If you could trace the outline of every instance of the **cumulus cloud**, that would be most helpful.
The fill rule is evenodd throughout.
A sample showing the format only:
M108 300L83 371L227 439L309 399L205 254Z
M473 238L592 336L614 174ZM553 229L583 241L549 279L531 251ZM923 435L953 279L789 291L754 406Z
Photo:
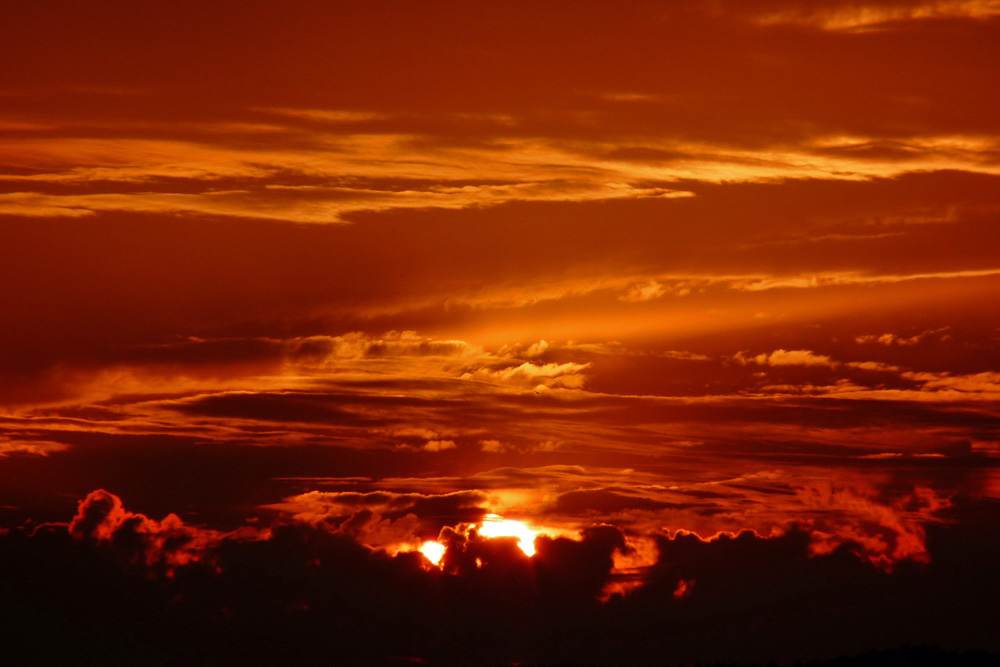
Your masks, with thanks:
M210 552L224 539L259 539L267 535L251 528L228 534L185 524L176 514L169 514L160 521L150 519L144 515L126 510L119 497L102 489L92 492L79 502L77 514L68 525L69 533L78 539L105 545L132 560L171 574L177 567L211 558Z

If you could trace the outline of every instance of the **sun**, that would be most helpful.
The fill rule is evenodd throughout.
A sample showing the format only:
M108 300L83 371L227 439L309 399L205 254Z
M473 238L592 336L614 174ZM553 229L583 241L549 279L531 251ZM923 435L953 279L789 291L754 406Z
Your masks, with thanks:
M519 521L506 519L494 514L487 514L478 531L480 535L488 538L503 537L517 537L520 549L528 556L533 556L535 552L534 542L537 532L531 529L525 524Z
M435 541L428 541L423 544L419 550L429 561L435 565L440 565L443 556L446 549L445 546Z
M480 525L475 528L479 535L488 539L503 537L512 537L517 538L519 547L525 555L532 557L535 553L534 539L539 534L521 521L506 519L494 514L487 514ZM437 566L441 566L446 549L439 541L426 541L420 546L419 550L429 562Z

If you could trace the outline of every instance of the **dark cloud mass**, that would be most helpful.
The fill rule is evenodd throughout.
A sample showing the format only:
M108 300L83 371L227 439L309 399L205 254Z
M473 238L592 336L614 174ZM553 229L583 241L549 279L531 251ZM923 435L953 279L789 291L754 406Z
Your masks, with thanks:
M550 3L174 2L136 3L9 2L0 6L0 601L5 657L13 664L590 664L995 664L997 505L1000 495L1000 137L1000 5L994 0L718 0Z
M538 537L536 554L529 559L509 538L487 538L447 530L442 539L448 547L441 570L413 551L390 555L361 545L341 531L293 521L211 536L169 517L160 523L126 511L114 495L97 490L84 500L73 523L38 527L31 535L19 530L0 539L7 605L25 605L19 621L26 633L13 635L12 655L59 657L62 643L48 641L65 632L76 638L71 651L88 660L113 646L113 658L167 664L182 658L194 664L267 664L274 660L321 664L330 660L383 663L418 658L444 664L528 659L540 663L675 664L696 658L723 661L789 660L804 654L821 658L913 643L996 651L991 618L997 589L990 574L1000 546L975 534L997 519L996 503L962 502L949 515L961 524L942 524L931 533L932 561L885 572L858 558L851 543L823 555L811 555L809 535L797 529L767 537L748 531L705 539L686 532L656 536L656 561L635 575L647 583L633 592L599 601L602 589L621 575L613 575L614 558L632 550L622 532L608 526L591 527L573 538ZM173 557L176 565L167 571L159 566Z

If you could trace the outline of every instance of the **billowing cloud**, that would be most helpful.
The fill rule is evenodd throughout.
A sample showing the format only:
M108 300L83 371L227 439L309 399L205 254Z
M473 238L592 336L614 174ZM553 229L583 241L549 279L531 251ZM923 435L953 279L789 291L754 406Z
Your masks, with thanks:
M204 539L195 546L192 529L169 517L158 523L126 510L115 495L97 490L82 501L72 523L0 535L3 580L14 602L25 602L47 582L48 603L83 630L74 651L83 656L97 655L102 645L90 631L113 618L121 634L119 648L176 657L194 651L204 657L261 663L285 654L307 664L329 657L328 647L300 641L303 634L335 640L338 652L367 662L391 660L400 653L426 660L472 659L478 662L527 658L536 661L636 660L703 656L722 661L742 655L758 660L852 652L865 644L863 630L876 632L891 646L922 640L943 641L966 632L988 638L988 609L997 591L988 574L993 557L968 551L970 534L946 522L933 527L930 562L887 573L855 555L858 543L849 541L825 553L810 549L810 536L794 526L766 535L747 530L704 537L678 529L651 535L651 553L614 527L595 524L573 536L538 536L534 556L527 556L512 538L486 538L469 525L446 526L438 536L447 549L440 566L433 566L420 552L365 547L357 539L371 535L372 515L360 512L338 527L295 521ZM13 655L28 649L24 644L51 637L58 630L40 623L11 638ZM993 507L964 504L947 508L954 520L981 514L980 522L993 521ZM196 553L198 558L176 559L168 571L144 556L153 548L175 555ZM823 622L852 629L831 642ZM974 592L960 601L948 591L974 582ZM355 508L376 498L344 495L339 500ZM704 643L705 627L726 640ZM26 603L21 612L33 616L36 607ZM933 621L931 636L918 620ZM180 632L184 627L203 627L201 632Z
M77 513L68 526L68 533L78 539L108 546L133 561L154 568L162 568L165 573L171 575L180 566L202 561L210 557L210 551L224 539L259 539L268 535L252 529L226 534L217 531L187 525L175 514L170 514L160 521L150 519L144 515L125 510L119 496L101 489L92 492L80 501Z

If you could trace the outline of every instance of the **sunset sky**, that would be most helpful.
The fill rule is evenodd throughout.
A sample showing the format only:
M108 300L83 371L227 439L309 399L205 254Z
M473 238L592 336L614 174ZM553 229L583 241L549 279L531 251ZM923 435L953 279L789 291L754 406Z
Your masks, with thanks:
M995 0L679 0L675 2L172 2L3 2L0 14L0 609L19 610L14 656L95 655L133 664L354 664L416 660L438 663L652 664L816 660L920 644L948 651L997 650L1000 542L1000 3ZM533 556L517 549L517 537L489 537L503 519L537 534ZM419 551L427 541L446 547L437 565Z

